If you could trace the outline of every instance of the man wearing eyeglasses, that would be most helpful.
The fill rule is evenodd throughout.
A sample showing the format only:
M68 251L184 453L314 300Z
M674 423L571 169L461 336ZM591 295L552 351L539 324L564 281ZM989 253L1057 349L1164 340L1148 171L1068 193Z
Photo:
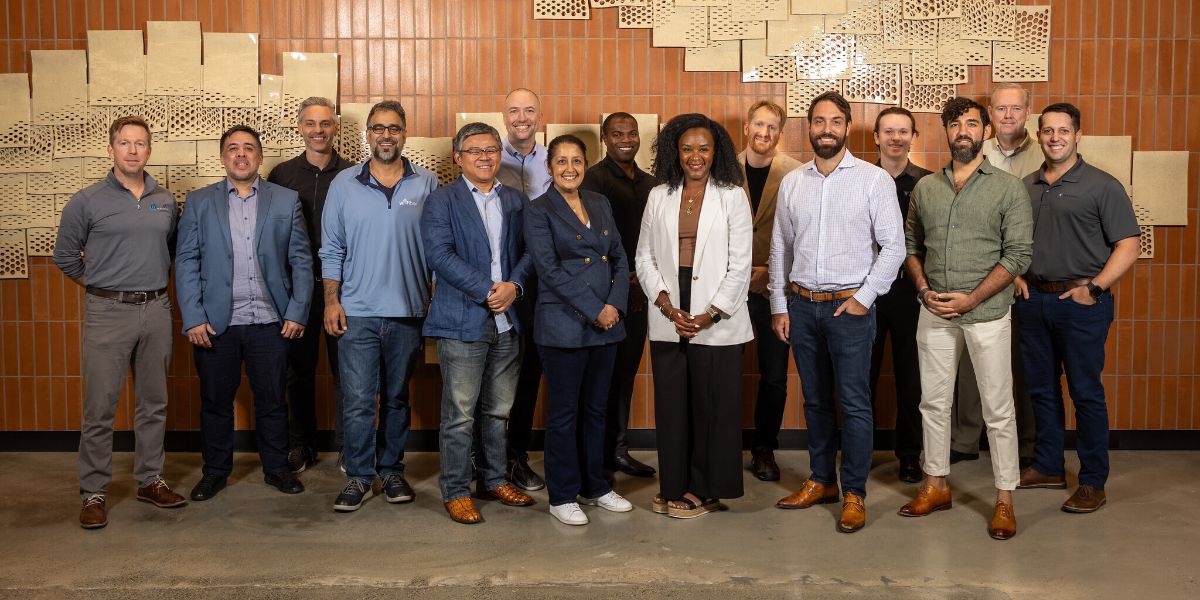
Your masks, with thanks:
M408 384L422 345L421 330L430 296L430 278L420 237L420 220L427 196L438 186L434 174L401 156L406 137L406 113L399 102L387 100L375 104L368 113L366 137L372 154L363 164L342 171L330 185L322 218L322 245L320 252L325 297L324 328L329 335L337 336L343 398L343 456L348 482L333 504L336 512L356 511L370 494L376 475L382 479L382 489L389 503L411 503L415 494L404 477L403 457L410 424Z
M504 104L504 117L507 135L501 146L501 158L496 179L505 186L522 194L528 201L537 198L549 190L551 178L547 164L547 148L537 142L536 135L541 123L540 100L534 92L524 88L516 88L506 96ZM545 485L544 479L529 466L528 452L532 435L533 420L540 387L542 365L537 352L525 352L519 380L508 424L508 479L519 488L530 491L542 489ZM536 281L531 281L526 292L527 298L517 310L526 311L524 320L528 324L522 330L525 347L534 348L532 308L536 303Z
M427 259L439 282L424 329L425 335L436 338L443 381L440 430L441 472L439 482L445 507L454 521L470 525L483 520L470 495L470 482L475 471L483 489L476 489L478 496L512 506L531 506L535 500L505 480L505 426L517 387L521 361L520 331L529 323L512 306L521 299L523 285L533 276L533 266L522 239L523 208L529 201L516 190L495 180L502 150L499 132L483 122L464 125L453 139L454 161L462 168L462 177L430 195L420 226ZM473 466L471 454L475 425L481 434Z

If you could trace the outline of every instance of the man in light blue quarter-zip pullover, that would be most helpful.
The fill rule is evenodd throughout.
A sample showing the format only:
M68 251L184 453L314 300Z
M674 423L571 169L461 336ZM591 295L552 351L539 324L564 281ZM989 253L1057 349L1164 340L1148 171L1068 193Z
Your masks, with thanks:
M382 101L374 105L368 115L366 136L372 155L365 163L342 171L331 184L323 213L321 259L325 301L324 326L329 335L338 336L339 366L343 389L344 463L349 482L334 502L335 511L356 511L370 494L375 476L381 477L388 503L412 502L414 494L404 476L403 456L409 428L408 384L422 344L421 329L430 297L430 273L426 265L419 225L426 198L437 186L435 175L400 155L407 135L404 109L397 101ZM376 415L380 440L376 441ZM380 396L376 414L376 393Z

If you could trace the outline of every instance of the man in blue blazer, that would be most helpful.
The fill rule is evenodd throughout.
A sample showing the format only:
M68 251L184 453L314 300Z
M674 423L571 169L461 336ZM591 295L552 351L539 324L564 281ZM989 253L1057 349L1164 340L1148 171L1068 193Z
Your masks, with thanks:
M194 360L200 380L203 476L191 492L192 501L207 501L224 488L232 467L234 421L233 406L243 361L254 397L257 443L267 484L292 495L305 489L287 467L287 411L284 398L289 341L303 336L313 287L312 260L297 192L260 180L257 171L263 160L259 133L244 124L226 130L220 141L221 161L227 172L227 179L188 194L177 241L176 286L184 332L194 347Z
M424 336L437 338L443 385L440 432L441 470L439 481L443 500L452 520L469 525L483 521L469 494L474 465L485 489L476 489L479 496L513 506L529 506L535 500L505 480L506 441L505 426L514 399L521 363L520 319L512 305L521 298L523 285L534 271L523 241L523 210L528 201L523 194L496 181L502 147L498 130L483 123L469 123L459 130L453 141L454 157L464 176L430 195L420 223L426 258L438 281L424 328ZM476 418L480 419L481 443L473 462L471 453Z

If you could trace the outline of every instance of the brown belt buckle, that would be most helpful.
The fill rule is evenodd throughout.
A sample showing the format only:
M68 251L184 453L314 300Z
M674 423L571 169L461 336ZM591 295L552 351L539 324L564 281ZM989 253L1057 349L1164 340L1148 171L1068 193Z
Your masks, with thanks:
M129 304L140 305L145 304L150 300L149 296L149 292L141 291L136 292L123 292L121 296L121 301ZM126 297L137 298L137 300L127 300Z

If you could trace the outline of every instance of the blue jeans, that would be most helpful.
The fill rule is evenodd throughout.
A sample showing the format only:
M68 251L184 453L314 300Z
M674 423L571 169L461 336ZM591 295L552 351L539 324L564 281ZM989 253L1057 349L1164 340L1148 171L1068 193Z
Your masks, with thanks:
M477 471L484 486L491 491L504 483L506 460L506 425L513 402L521 367L521 336L514 329L498 334L493 320L489 319L483 341L467 342L445 338L439 339L437 345L443 382L439 442L441 465L439 484L443 500L447 502L469 495L471 480ZM477 418L480 441L472 464L473 433Z
M556 506L576 501L576 497L595 498L605 495L613 489L603 477L604 459L603 450L607 399L618 343L578 348L537 347L545 370L548 390L548 410L545 428L545 471L550 505Z
M408 385L422 344L421 330L423 318L348 317L346 330L338 342L339 364L343 394L343 419L344 431L343 456L348 478L371 484L376 475L403 474L403 457L409 431L410 418ZM375 430L378 405L378 436Z
M834 318L834 312L845 301L813 302L797 295L789 300L790 338L804 397L804 413L808 429L811 479L821 484L837 484L836 455L838 448L838 430L834 397L835 386L843 420L840 445L842 450L841 479L843 492L853 492L864 499L866 482L871 465L874 427L870 383L870 363L875 331L876 307L872 305L867 316L859 316L845 312Z
M1113 296L1108 293L1102 294L1094 305L1081 305L1070 299L1059 300L1056 293L1043 293L1031 288L1029 300L1018 299L1015 308L1020 317L1022 359L1025 371L1025 382L1032 401L1036 422L1035 470L1050 475L1064 475L1064 428L1065 412L1060 379L1065 370L1070 397L1075 408L1077 435L1077 451L1080 461L1079 482L1103 490L1109 473L1108 444L1109 435L1107 406L1101 378L1105 357L1105 342L1114 317Z

